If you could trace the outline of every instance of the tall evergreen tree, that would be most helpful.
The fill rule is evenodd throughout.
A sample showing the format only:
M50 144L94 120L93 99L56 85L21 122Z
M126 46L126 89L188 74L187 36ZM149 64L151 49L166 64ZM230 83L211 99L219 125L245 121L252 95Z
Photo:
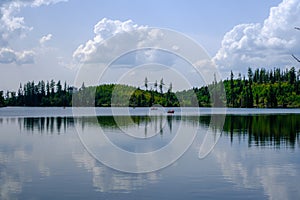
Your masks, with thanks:
M56 85L56 90L57 94L60 94L58 95L62 94L62 86L60 81L58 81Z
M234 101L235 103L235 98L234 83L234 75L232 71L231 70L230 79L230 100L231 106L234 106L235 105Z
M0 91L0 107L2 107L6 104L4 102L3 91Z
M168 93L171 93L173 88L172 83L172 81L169 86Z
M248 71L248 79L250 84L252 84L253 78L253 73L251 68L249 66Z
M160 92L162 95L163 93L163 84L164 86L163 77L160 81L160 86L159 84Z
M47 81L46 88L46 94L48 98L50 95L50 85L49 81Z
M67 84L65 80L64 85L64 92L66 95L67 89Z
M148 89L148 81L147 77L145 77L144 84L144 85L146 89L147 92Z
M43 97L47 96L46 95L45 82L42 80L41 83L41 96Z
M50 82L50 92L51 96L54 96L55 90L55 82L56 81L52 80Z
M288 75L289 78L289 82L291 85L295 85L294 84L296 80L295 68L293 67L289 70Z

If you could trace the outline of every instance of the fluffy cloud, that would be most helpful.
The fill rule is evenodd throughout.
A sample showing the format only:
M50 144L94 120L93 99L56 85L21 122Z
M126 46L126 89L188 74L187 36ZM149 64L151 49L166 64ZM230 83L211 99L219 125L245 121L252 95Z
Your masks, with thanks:
M162 63L170 66L177 57L161 50L167 47L177 53L180 49L179 47L166 42L165 44L161 41L166 41L176 34L170 33L166 35L167 31L159 29L153 29L146 26L140 26L132 22L132 20L122 21L104 18L95 25L94 28L95 37L78 47L73 54L73 58L77 61L83 63L105 63L113 60L118 59L114 64L121 65L137 65L145 63ZM120 55L119 52L127 52L126 55ZM121 57L121 59L117 58Z
M118 77L123 77L128 74L136 74L140 66L143 70L139 70L139 76L132 77L140 82L144 82L138 78L144 79L145 76L151 76L158 80L163 76L165 81L175 83L174 79L168 79L170 70L177 74L181 74L181 80L189 80L191 84L189 87L199 85L199 79L201 84L210 83L214 79L213 74L218 74L215 65L204 66L199 64L210 59L206 52L196 43L181 33L166 29L143 26L135 24L130 20L124 21L112 20L104 18L94 26L94 37L78 47L73 54L73 59L74 63L80 64L80 71L76 81L81 84L83 81L92 85L99 84L99 81L108 82L119 81ZM157 71L160 71L159 76L161 77L156 77ZM102 74L100 80L98 74ZM183 81L176 81L179 83ZM192 64L197 63L197 65Z
M21 8L26 7L37 7L45 5L53 4L64 0L20 0L16 1L10 0L4 0L0 2L0 63L7 63L28 64L34 62L34 52L31 50L17 51L12 48L9 44L12 39L16 38L25 37L28 31L32 30L32 27L26 26L25 22L23 17L17 17L16 15L20 10ZM48 39L47 37L43 39Z
M109 60L114 58L114 52L118 52L121 49L127 49L131 46L134 45L134 46L138 44L140 39L145 36L146 32L146 27L135 24L130 20L122 22L118 20L112 20L104 18L95 25L94 28L95 37L84 44L80 45L73 54L74 59L80 62L105 62ZM120 42L113 45L105 46L105 41L114 36L119 37L115 40Z
M52 39L52 34L48 34L48 35L43 36L39 41L41 45L43 45L48 41Z
M32 28L25 25L24 18L22 17L17 17L16 15L20 10L21 8L26 7L40 7L38 6L53 4L64 0L27 0L11 1L5 0L0 2L0 31L2 38L2 39L6 39L14 32L20 33L24 31L31 30Z
M179 34L162 29L156 29L138 25L133 23L132 20L122 21L104 18L97 23L94 27L94 31L95 35L93 39L88 40L86 43L81 45L74 51L73 56L74 60L81 63L106 63L112 61L114 65L118 65L124 67L124 65L139 65L147 63L158 63L170 66L173 65L177 57L173 52L178 52L181 50L179 46L183 45L183 36L178 36ZM177 45L173 45L174 41L180 43ZM163 49L168 49L168 51L163 51ZM189 46L186 43L185 46Z
M214 58L214 62L222 69L228 70L229 69L236 69L247 68L250 66L256 67L267 66L273 67L275 66L279 67L296 64L291 55L292 53L300 55L300 32L294 29L294 27L300 26L300 0L282 0L284 1L277 6L270 9L269 17L263 23L241 24L236 26L224 36L221 47Z
M0 63L6 63L4 64L15 63L20 65L22 64L26 64L33 63L34 61L34 57L35 53L33 51L29 51L17 52L11 49L7 48L0 48Z

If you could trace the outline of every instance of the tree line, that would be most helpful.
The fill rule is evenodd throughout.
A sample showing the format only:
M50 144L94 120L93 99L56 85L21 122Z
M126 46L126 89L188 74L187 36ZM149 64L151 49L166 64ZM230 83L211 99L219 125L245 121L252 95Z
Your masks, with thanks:
M0 105L5 106L71 106L72 95L72 91L73 87L68 86L66 82L62 86L61 81L56 82L53 80L45 82L46 81L40 81L36 84L34 81L30 81L23 85L23 87L21 83L17 92L13 91L7 91L5 97L2 90L0 93Z
M280 107L300 107L300 69L297 73L294 67L292 67L289 69L281 70L280 68L276 68L269 70L263 69L257 69L253 72L251 68L248 68L247 79L245 76L241 77L240 73L236 79L235 79L232 72L229 80L223 81L226 93L227 106L232 107L245 107L249 108L256 107L269 107L273 108Z
M276 68L269 70L264 68L252 70L248 68L247 77L239 74L235 76L232 71L230 77L225 80L217 82L216 79L213 83L206 86L192 88L188 90L172 92L172 82L167 89L162 78L158 84L157 80L149 89L150 84L146 76L144 83L144 88L117 84L109 84L85 87L84 82L80 89L70 86L65 82L61 85L61 81L56 82L53 80L47 82L43 81L36 82L30 81L22 86L21 83L17 92L6 92L0 91L0 106L72 106L72 98L75 96L80 106L97 106L101 107L116 106L149 107L157 104L168 107L187 106L197 106L206 107L223 105L229 107L234 107L249 108L258 107L262 108L267 107L273 108L280 107L300 107L300 70L296 72L295 67L283 70Z

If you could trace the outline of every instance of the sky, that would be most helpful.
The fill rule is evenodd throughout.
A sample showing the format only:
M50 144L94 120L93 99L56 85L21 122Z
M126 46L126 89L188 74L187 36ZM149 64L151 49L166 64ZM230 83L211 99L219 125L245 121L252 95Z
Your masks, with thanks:
M72 86L84 81L89 85L102 82L121 82L125 80L133 84L142 84L144 78L147 74L152 82L165 76L165 84L171 82L179 89L182 82L187 82L186 86L197 86L208 82L205 72L200 81L192 67L196 66L201 71L210 70L203 68L203 59L209 58L211 63L207 64L217 70L222 78L226 78L231 70L238 73L246 74L248 67L256 68L261 67L270 68L279 67L283 69L292 66L298 68L299 64L292 58L290 54L300 55L300 31L293 28L300 25L300 0L250 0L238 1L234 0L170 1L140 1L112 0L108 1L92 0L81 1L77 0L0 0L0 90L17 90L20 84L29 81L50 80L52 79L66 81ZM173 52L177 57L163 51L156 51L151 49L134 51L136 49L149 47L162 48ZM132 51L124 56L125 50ZM108 64L113 67L106 70ZM199 52L198 56L190 54ZM200 48L193 46L195 42ZM190 46L186 47L187 42Z

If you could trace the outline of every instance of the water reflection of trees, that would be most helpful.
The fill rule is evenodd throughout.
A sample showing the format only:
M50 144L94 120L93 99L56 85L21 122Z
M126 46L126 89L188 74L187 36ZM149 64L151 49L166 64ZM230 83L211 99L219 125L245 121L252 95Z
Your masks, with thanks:
M164 130L168 129L168 132L172 133L173 123L178 122L183 122L187 123L192 126L197 126L199 117L192 117L170 116L98 116L96 124L93 117L45 117L23 118L17 118L20 130L25 130L30 132L47 133L55 133L59 134L61 133L65 133L68 128L74 127L75 123L80 125L83 129L87 126L99 126L104 129L108 129L112 130L116 129L125 128L144 127L144 132L146 136L150 129L154 129L160 133L161 135L164 134ZM11 121L12 119L17 120L14 118L6 119ZM0 122L3 123L3 118Z
M249 116L227 115L225 121L223 128L218 122L218 116L147 116L99 116L97 122L90 117L52 117L30 118L17 118L20 128L32 132L37 130L41 133L64 133L70 127L74 127L75 122L81 124L83 128L88 125L98 126L99 125L105 129L112 129L139 127L144 127L144 131L146 136L150 126L154 126L162 135L165 129L162 127L168 127L168 131L172 132L172 128L175 122L179 122L180 121L194 127L199 125L205 127L211 126L211 128L219 130L223 129L223 134L229 137L232 141L236 138L247 138L249 146L253 145L264 146L268 145L275 146L279 146L284 144L293 147L299 142L300 122L300 115L294 114L284 114L280 115L253 115ZM4 120L0 118L0 123L4 123Z
M289 146L294 147L296 143L299 143L300 119L300 115L290 114L286 115L264 115L242 116L236 116L232 115L226 116L225 124L223 129L225 134L230 136L232 142L235 135L239 138L243 137L247 135L249 147L253 145L260 146L267 146L267 145L280 147L279 146L284 144Z
M74 118L70 117L40 117L38 118L19 118L18 121L20 128L21 129L25 129L26 131L30 131L32 132L37 131L40 133L51 133L51 134L55 133L59 134L61 133L65 133L68 128L74 126Z
M95 122L92 117L75 117L77 118L70 117L48 117L26 118L19 118L18 123L21 130L31 131L32 132L37 131L40 133L44 133L44 132L53 134L54 133L64 133L70 127L74 127L75 122L76 123L80 124L83 128L87 125L99 125L103 128L110 129L118 129L121 127L129 128L135 126L145 126L145 134L147 133L147 129L148 125L154 125L156 130L160 130L160 133L163 134L163 126L164 126L163 122L165 119L171 132L172 128L172 121L176 120L178 121L182 119L180 117L166 116L105 116L100 116L96 118L98 119L98 124L93 123ZM3 119L1 119L0 123L3 123ZM11 118L10 121L14 118Z

